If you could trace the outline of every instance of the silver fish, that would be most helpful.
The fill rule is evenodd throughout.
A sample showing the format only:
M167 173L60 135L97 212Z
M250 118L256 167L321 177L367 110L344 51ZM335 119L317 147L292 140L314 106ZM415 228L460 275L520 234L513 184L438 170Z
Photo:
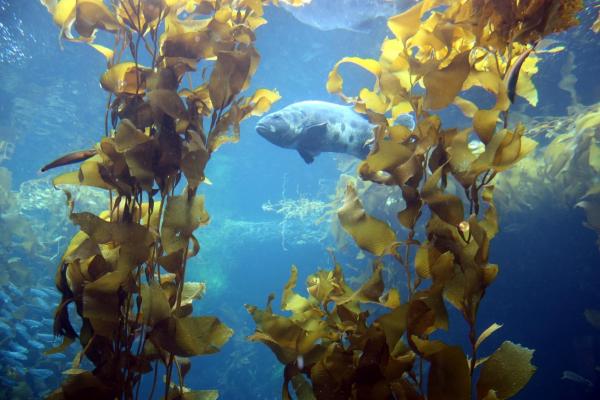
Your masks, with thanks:
M10 342L9 346L8 346L11 350L12 351L20 353L27 354L28 353L28 349L21 345L15 342Z
M28 344L32 347L38 350L43 350L47 347L45 345L38 341L32 339L28 341Z
M29 368L27 371L28 374L34 377L41 379L45 379L50 377L54 375L53 371L47 369L33 368Z
M23 354L23 353L5 350L0 350L0 355L1 355L9 359L14 359L23 361L27 360L27 355Z

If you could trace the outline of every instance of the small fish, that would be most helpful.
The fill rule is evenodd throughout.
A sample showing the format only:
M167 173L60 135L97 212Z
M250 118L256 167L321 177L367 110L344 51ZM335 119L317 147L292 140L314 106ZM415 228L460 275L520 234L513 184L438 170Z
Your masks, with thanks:
M4 376L1 376L0 374L0 384L3 386L8 387L12 387L17 385L17 382Z
M51 370L47 369L33 368L29 368L27 371L28 374L36 378L43 379L45 379L50 377L54 374Z
M92 157L98 153L95 149L86 150L78 151L71 153L65 155L57 159L46 165L41 168L41 172L45 172L51 169L67 165L78 163L86 160Z
M534 45L533 47L527 50L520 55L509 71L506 76L507 94L511 104L514 103L515 98L516 94L516 88L520 71L526 59L534 50L536 46Z
M22 297L23 296L23 292L15 285L11 282L9 282L7 286L8 288L8 290L12 296L18 297Z
M561 379L568 380L570 380L574 382L587 385L589 387L594 387L593 383L589 380L574 372L573 371L565 370L562 375Z
M8 336L10 334L12 334L12 329L8 324L3 321L0 321L0 332L1 332Z
M61 360L66 358L66 355L62 353L55 353L47 356L47 358L57 360Z
M32 319L24 319L23 322L24 325L31 329L36 329L42 327L42 323L38 321L36 321Z
M18 352L11 351L5 350L0 350L0 355L1 355L9 359L12 359L24 361L27 360L27 356L25 354Z
M44 298L47 298L48 294L44 291L36 288L29 288L28 291L32 295Z
M41 322L29 319L25 319L21 322L29 328L31 329L35 329L39 328L43 326Z
M32 339L28 341L28 344L32 347L38 350L43 350L47 347L45 345L38 341Z
M8 345L12 352L13 351L15 352L27 354L28 353L28 349L18 343L12 342Z
M16 323L15 326L15 331L25 338L26 339L30 336L28 332L27 333L27 329L23 324L19 323Z
M14 358L5 358L1 361L12 368L16 370L22 370L24 367L21 361L18 360Z
M45 293L46 293L46 295L53 297L59 297L59 294L56 289L44 287L42 287L38 289ZM63 236L61 236L62 239L66 238Z
M32 305L43 310L47 310L52 307L52 305L46 301L38 297L32 297Z
M55 340L55 336L50 334L46 334L41 333L37 334L36 333L35 337L40 340L47 342L54 342Z

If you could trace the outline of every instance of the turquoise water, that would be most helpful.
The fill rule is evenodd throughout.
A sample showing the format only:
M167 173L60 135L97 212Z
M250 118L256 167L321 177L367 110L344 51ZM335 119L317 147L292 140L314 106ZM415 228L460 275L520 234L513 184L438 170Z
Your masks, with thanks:
M38 398L58 385L77 350L74 345L65 358L42 356L41 351L57 341L50 337L53 308L59 298L52 286L56 264L75 229L69 224L63 193L53 189L48 179L59 172L39 175L39 167L67 152L91 147L103 133L106 95L97 82L105 67L105 59L89 46L58 41L58 31L44 7L34 0L0 0L0 180L2 193L0 247L0 268L4 268L0 285L0 392L16 399L18 389L27 398ZM207 295L195 306L198 313L217 316L236 332L218 354L195 358L186 384L197 389L218 389L222 399L274 399L280 397L283 368L266 346L245 340L256 328L243 304L265 305L268 293L277 293L277 303L293 263L298 266L300 283L318 268L332 267L327 248L335 248L338 259L359 282L369 268L369 259L356 259L357 247L340 248L330 229L331 214L326 214L343 166L349 162L345 157L323 154L308 166L295 152L275 147L254 132L255 117L243 122L240 144L222 146L213 156L205 175L214 183L203 188L212 222L196 233L203 249L188 265L189 279L206 281ZM494 239L491 261L500 265L500 276L487 293L480 312L480 330L497 321L505 326L481 348L484 353L494 349L506 338L535 350L533 362L538 369L529 385L515 399L596 399L600 393L600 332L585 320L584 309L600 307L600 254L594 230L584 228L585 214L571 204L563 206L549 198L519 213L499 204L501 225L506 228ZM378 57L380 41L389 34L383 20L373 23L368 34L341 30L323 31L304 25L280 8L269 7L265 13L269 23L257 30L257 45L262 60L251 86L277 89L283 98L273 107L273 111L300 100L340 101L325 90L325 80L334 63L344 56ZM600 45L589 28L596 15L589 5L580 27L558 37L574 55L575 90L580 104L590 107L600 100ZM539 105L534 109L521 100L514 106L523 118L565 116L572 103L570 95L557 84L566 72L568 52L546 56L535 79L540 95ZM82 194L76 207L99 212L104 208L101 193ZM370 84L369 76L356 71L355 80L348 80L345 89L350 93ZM285 215L285 207L304 200L312 202L304 213ZM563 371L573 371L591 383L561 379ZM465 332L458 327L451 338L462 344ZM452 317L451 324L461 326L462 320ZM390 273L388 280L401 279ZM145 383L141 393L150 391Z

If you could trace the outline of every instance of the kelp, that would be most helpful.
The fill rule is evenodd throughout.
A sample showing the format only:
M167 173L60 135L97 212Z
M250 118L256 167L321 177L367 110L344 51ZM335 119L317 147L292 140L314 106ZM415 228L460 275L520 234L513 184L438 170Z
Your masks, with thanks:
M347 285L341 265L336 262L332 270L319 270L306 280L307 297L295 292L297 273L295 266L282 294L281 308L286 316L273 312L274 295L270 295L266 307L246 306L256 324L256 331L249 339L266 344L284 366L281 398L352 399L507 399L516 395L528 382L536 369L530 362L534 351L508 341L490 354L481 354L481 344L501 327L495 323L478 333L478 309L500 268L490 261L490 244L500 228L494 201L494 181L535 151L537 143L527 136L524 124L508 125L509 112L516 93L535 106L538 96L531 80L540 59L533 50L541 39L574 26L582 1L435 0L419 2L408 10L387 20L394 37L383 40L380 59L346 57L337 62L327 77L327 90L338 94L377 125L371 152L356 170L362 180L395 188L405 205L392 222L379 219L366 213L354 184L347 187L344 203L337 212L342 227L361 249L374 256L371 276L356 290ZM344 80L339 67L348 62L374 75L374 87L360 89L355 97L343 93ZM450 325L449 313L459 313L467 326L467 347L434 339L436 332L456 328ZM437 113L456 106L472 121L467 128L446 127ZM405 287L385 287L381 273L387 260L406 274ZM482 88L494 97L493 107L487 109L469 100L472 88ZM395 123L399 115L409 112L417 119L413 130ZM424 225L425 237L417 239L416 228ZM469 143L475 136L482 143L476 148ZM385 209L388 199L371 208ZM456 187L465 193L461 197L449 188ZM392 228L399 223L405 231Z
M149 373L153 382L150 397L154 396L160 364L166 369L164 399L218 398L217 391L192 391L183 385L190 368L189 357L216 353L229 339L234 332L216 317L193 315L193 303L204 295L205 283L186 281L186 262L200 251L200 245L194 231L211 220L197 189L206 179L204 171L213 153L224 143L238 141L241 120L266 112L279 97L276 92L260 88L250 95L244 95L258 66L259 56L254 45L254 29L264 23L262 1L164 0L42 0L60 28L62 39L89 43L107 59L107 68L100 78L100 85L109 95L105 119L105 136L83 158L74 153L49 164L52 168L81 161L79 170L54 177L53 184L60 187L66 184L94 187L107 190L110 198L107 210L98 215L88 212L75 212L72 195L66 190L71 220L80 230L71 240L58 265L55 281L62 298L55 311L54 334L64 337L63 345L49 352L60 352L77 339L83 348L62 386L49 395L50 399L93 398L138 398L142 377ZM115 37L112 49L94 42L98 30ZM201 62L203 69L199 86L186 86ZM89 371L78 368L83 356L94 366ZM74 308L81 321L76 331L69 308ZM181 192L176 192L183 177L186 183Z
M600 207L600 189L597 180L600 169L600 105L594 104L587 107L573 107L570 115L563 117L554 117L549 121L544 120L532 123L531 128L548 143L540 147L531 153L514 168L497 177L496 182L498 203L508 212L517 214L541 207L549 207L560 210L571 209L576 206L584 211L586 218L585 225L600 234L600 222L598 218Z

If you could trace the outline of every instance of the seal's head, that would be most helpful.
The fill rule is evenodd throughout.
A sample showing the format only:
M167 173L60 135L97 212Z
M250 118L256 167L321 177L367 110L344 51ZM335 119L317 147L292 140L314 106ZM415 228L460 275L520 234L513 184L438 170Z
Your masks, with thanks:
M290 120L284 109L264 116L259 120L256 126L256 129L258 133L273 144L283 147L288 147L292 146L296 135Z

